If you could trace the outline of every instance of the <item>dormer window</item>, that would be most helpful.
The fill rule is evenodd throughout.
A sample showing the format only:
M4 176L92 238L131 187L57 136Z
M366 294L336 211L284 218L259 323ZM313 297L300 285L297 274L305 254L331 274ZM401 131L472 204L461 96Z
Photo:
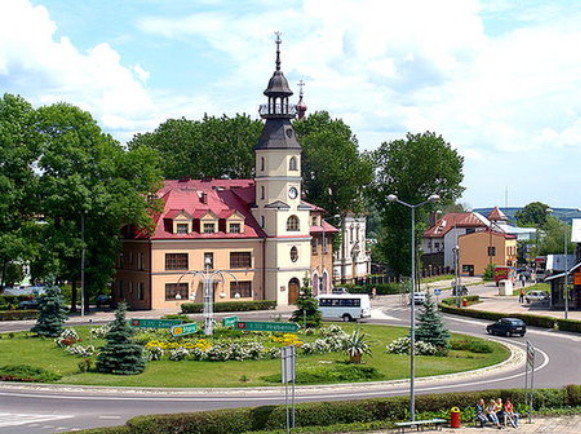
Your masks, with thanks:
M241 227L240 223L230 223L229 226L229 233L241 233Z
M289 162L289 170L293 171L297 171L298 170L298 166L296 157L292 156Z
M215 223L211 222L213 223L203 223L203 232L204 234L215 233Z
M176 233L179 234L188 234L189 225L187 223L185 224L178 223L180 224L176 224Z

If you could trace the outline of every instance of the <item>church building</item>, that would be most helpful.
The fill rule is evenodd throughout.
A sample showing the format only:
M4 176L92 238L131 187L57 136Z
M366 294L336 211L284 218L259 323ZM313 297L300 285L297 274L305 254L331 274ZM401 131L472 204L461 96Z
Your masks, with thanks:
M149 234L124 227L123 247L113 288L114 301L125 300L132 309L150 309L176 307L183 302L203 302L202 278L196 273L208 269L222 272L222 277L214 282L214 301L245 300L276 300L278 305L288 305L296 302L303 279L308 276L314 293L330 291L332 282L332 239L339 231L323 219L325 210L301 199L301 149L291 123L298 111L300 121L306 109L302 97L297 105L290 104L289 99L293 94L281 69L280 40L277 36L276 68L264 93L268 102L260 106L259 112L265 123L261 136L255 146L255 179L192 179L167 180L157 193L164 210L152 217L154 228Z

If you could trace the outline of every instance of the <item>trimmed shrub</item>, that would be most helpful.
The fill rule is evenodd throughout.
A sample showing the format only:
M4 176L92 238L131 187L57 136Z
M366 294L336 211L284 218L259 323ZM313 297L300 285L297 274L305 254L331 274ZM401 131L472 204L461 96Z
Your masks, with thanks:
M6 311L0 311L0 321L21 320L38 319L39 310L8 310Z
M0 381L34 382L50 382L59 380L62 376L52 371L41 368L33 367L26 365L7 365L5 366L0 366Z
M451 348L454 350L459 350L470 351L470 352L483 354L486 353L492 353L493 349L490 345L484 342L464 339L460 340L451 340Z
M556 322L557 326L560 331L567 331L581 333L581 321L577 320L563 319L557 319Z
M345 365L323 366L306 367L302 369L298 369L296 375L296 384L318 384L332 382L354 382L378 380L383 378L376 368L352 364ZM274 374L263 378L266 382L281 383L281 374Z
M440 303L439 307L442 312L458 315L490 320L496 320L508 317L521 319L529 326L545 328L554 328L556 319L551 317L535 315L514 313L502 313L476 310L474 309L463 309L450 306Z
M347 288L349 292L354 294L361 293L371 294L372 288L376 287L376 295L383 295L396 294L400 293L401 284L395 283L378 283L376 284L368 283L364 285L346 284L340 286Z
M266 310L272 310L276 308L276 301L264 300L260 300L256 301L241 301L219 302L213 304L213 312L230 312L243 311ZM181 310L183 314L196 313L203 313L203 303L185 303L181 305Z
M566 396L566 405L573 407L577 406L581 406L581 385L569 385L565 386Z
M460 298L461 302L463 299L467 300L469 305L477 303L481 302L480 301L480 297L477 295L471 295L466 296L461 296ZM441 300L440 303L442 303L448 306L455 306L457 301L456 297L448 297Z
M32 300L35 297L32 295L6 295L2 294L4 295L0 295L0 305L6 305L17 304L22 301Z

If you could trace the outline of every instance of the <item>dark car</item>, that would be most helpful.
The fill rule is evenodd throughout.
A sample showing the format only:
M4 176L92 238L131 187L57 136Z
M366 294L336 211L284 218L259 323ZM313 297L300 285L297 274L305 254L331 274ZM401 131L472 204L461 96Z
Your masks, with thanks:
M30 300L25 300L18 303L18 309L21 310L36 310L40 308L40 300L39 298L35 298Z
M110 307L111 303L111 298L109 295L104 294L100 294L95 297L97 308L100 308L104 306Z
M488 333L494 335L499 335L510 336L517 335L524 336L526 333L526 323L520 319L512 318L501 318L496 322L487 326L486 328Z

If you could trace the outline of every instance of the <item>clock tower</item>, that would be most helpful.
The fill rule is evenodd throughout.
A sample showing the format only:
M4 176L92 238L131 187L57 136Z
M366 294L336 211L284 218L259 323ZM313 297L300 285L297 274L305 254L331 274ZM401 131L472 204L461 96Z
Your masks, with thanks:
M304 276L309 274L310 266L310 237L309 206L301 202L301 147L296 138L291 123L296 114L296 106L289 104L289 98L293 94L281 69L280 52L280 33L276 32L276 68L264 93L267 98L267 103L260 106L259 112L265 123L260 139L254 148L256 160L256 199L253 214L266 233L265 248L265 265L266 295L268 299L277 300L279 305L293 304L298 297L298 292Z

